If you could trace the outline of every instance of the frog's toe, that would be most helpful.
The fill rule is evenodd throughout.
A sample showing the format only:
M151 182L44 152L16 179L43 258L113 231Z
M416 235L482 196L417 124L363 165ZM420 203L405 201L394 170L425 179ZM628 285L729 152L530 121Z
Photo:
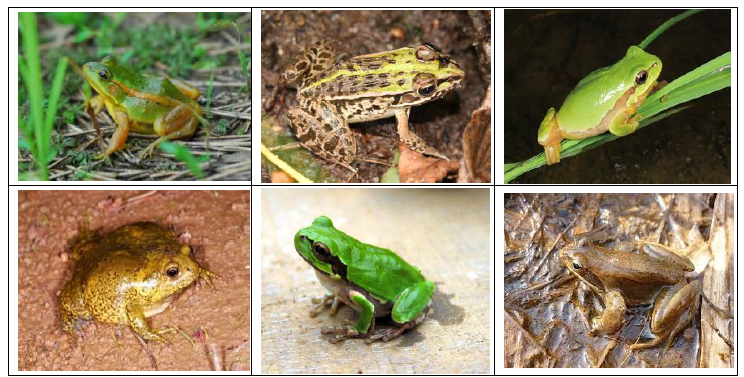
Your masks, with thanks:
M394 327L384 330L378 332L368 337L365 341L367 344L375 342L381 339L383 342L387 342L400 336L408 327L406 326L400 326L398 327Z
M347 339L363 337L363 335L361 336L354 326L350 325L344 325L340 326L326 326L321 328L321 334L331 334L336 335L328 340L330 342L334 344Z

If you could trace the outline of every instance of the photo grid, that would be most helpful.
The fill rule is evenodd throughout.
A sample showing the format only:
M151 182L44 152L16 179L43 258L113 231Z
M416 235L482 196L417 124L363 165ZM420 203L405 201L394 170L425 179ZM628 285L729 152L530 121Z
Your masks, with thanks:
M737 375L737 130L738 96L735 63L738 57L738 8L691 9L601 8L336 8L330 3L314 8L9 8L9 92L19 99L10 109L9 162L8 375L96 374L101 375L352 375L630 375L632 368L652 368L648 375ZM493 175L503 165L504 179Z

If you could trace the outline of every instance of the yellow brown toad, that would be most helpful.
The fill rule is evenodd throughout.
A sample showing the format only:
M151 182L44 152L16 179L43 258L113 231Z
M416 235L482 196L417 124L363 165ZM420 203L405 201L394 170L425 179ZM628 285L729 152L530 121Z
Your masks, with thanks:
M151 329L145 319L163 311L179 293L194 282L202 278L211 286L211 279L215 274L200 267L194 257L190 245L180 245L173 233L153 222L139 222L123 226L102 237L93 232L84 229L73 241L71 251L74 268L72 279L65 284L59 296L59 307L62 329L75 336L81 329L84 322L94 319L102 322L128 325L144 339L166 341L161 335L166 329Z

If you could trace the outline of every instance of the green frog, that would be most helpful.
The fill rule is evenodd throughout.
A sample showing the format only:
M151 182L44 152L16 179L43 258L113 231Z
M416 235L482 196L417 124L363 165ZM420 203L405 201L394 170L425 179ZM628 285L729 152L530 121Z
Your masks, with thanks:
M86 228L72 241L71 255L74 265L72 278L64 286L59 296L59 307L62 329L75 337L80 332L85 321L96 320L101 322L128 325L144 339L167 342L161 334L170 330L149 328L146 319L165 310L175 297L189 285L202 278L211 286L215 274L201 267L194 258L192 248L188 245L181 245L170 231L153 222L140 222L122 226L102 237Z
M560 162L561 141L565 139L580 140L609 131L616 136L625 136L632 133L638 128L641 115L636 111L645 101L648 95L664 86L666 82L657 82L662 70L662 62L658 57L648 53L636 46L631 46L622 59L610 66L593 71L583 78L569 94L558 111L551 107L541 123L538 133L538 142L544 147L547 164L554 164Z
M85 64L82 69L85 79L99 95L93 98L90 103L95 113L100 112L104 106L117 125L116 129L105 152L106 156L124 147L130 130L145 134L156 134L160 137L141 153L141 157L148 157L157 145L166 140L189 137L194 134L203 110L196 101L200 91L183 81L166 77L140 74L118 63L114 57L108 56L100 62L90 62Z
M361 314L355 325L330 326L321 329L322 334L336 334L328 340L333 343L352 338L366 338L367 344L379 340L388 341L401 335L405 330L413 328L422 322L428 313L435 287L434 283L423 276L418 268L408 263L391 250L363 243L335 228L331 220L325 216L318 216L310 226L299 230L294 237L295 248L302 258L313 267L320 282L330 293L322 302L311 311L312 318L331 301L331 315L335 314L339 300ZM374 334L375 318L390 316L396 326Z
M398 135L402 142L411 149L421 153L446 159L446 157L409 130L408 121L411 108L440 98L450 91L458 87L464 76L464 70L448 55L443 53L430 43L424 43L416 47L409 47L359 56L337 62L335 43L322 41L309 46L283 71L282 76L288 86L298 88L297 96L300 106L289 109L288 116L290 123L302 145L324 159L341 165L353 171L350 165L357 155L357 145L348 123L364 122L396 116Z
M648 342L631 345L631 349L641 349L655 346L667 339L667 348L672 344L678 333L690 324L699 307L701 291L700 283L696 279L688 283L684 272L694 271L694 266L689 259L678 255L660 244L646 243L640 253L621 251L605 248L581 241L574 246L561 250L560 257L562 263L594 292L603 299L605 308L601 315L592 319L592 333L597 332L606 334L616 332L622 325L627 307L653 305L650 323L650 329L655 338Z

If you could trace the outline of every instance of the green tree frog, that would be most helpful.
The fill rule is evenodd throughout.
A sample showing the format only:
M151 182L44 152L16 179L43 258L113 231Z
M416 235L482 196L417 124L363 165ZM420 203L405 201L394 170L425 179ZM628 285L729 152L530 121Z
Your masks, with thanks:
M662 68L662 63L659 58L644 51L636 46L631 46L621 60L611 66L599 69L591 73L581 80L575 88L571 91L558 111L551 107L542 121L538 133L538 142L544 146L547 164L553 164L560 161L560 144L563 139L580 140L609 131L618 136L628 135L637 129L641 115L636 113L636 109L642 104L655 87Z
M320 282L330 293L310 313L312 318L331 303L331 315L335 314L339 300L360 313L356 325L331 326L321 328L322 334L335 334L329 341L334 343L351 338L366 338L367 344L379 340L388 341L399 336L407 329L413 328L423 321L428 313L435 287L434 283L423 276L418 268L408 263L392 251L372 245L363 243L335 228L331 220L325 216L319 216L313 221L311 226L299 230L294 237L294 246L301 257L313 267ZM375 318L391 316L395 326L374 334Z

